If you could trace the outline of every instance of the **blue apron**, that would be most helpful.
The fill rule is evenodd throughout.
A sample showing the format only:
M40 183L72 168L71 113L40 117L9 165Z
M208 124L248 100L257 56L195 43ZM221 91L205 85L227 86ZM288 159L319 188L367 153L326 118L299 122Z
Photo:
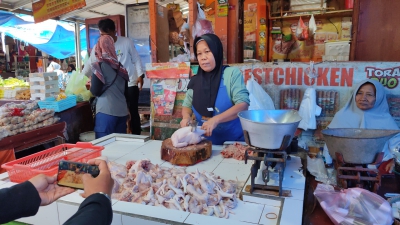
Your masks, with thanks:
M235 119L227 122L221 123L212 131L212 136L205 138L211 141L215 145L222 145L226 141L244 141L244 136L239 117ZM231 99L229 98L226 86L224 85L223 76L221 76L221 79L213 113L213 117L224 112L233 106ZM199 126L203 125L202 116L191 106L194 113Z

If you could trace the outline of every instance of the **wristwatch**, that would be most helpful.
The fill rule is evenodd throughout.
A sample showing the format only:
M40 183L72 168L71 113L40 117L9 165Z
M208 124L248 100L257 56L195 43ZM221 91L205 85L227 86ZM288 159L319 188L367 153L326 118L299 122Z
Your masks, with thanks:
M111 199L109 195L105 193L101 192L98 192L98 193L103 195L108 198L111 203Z

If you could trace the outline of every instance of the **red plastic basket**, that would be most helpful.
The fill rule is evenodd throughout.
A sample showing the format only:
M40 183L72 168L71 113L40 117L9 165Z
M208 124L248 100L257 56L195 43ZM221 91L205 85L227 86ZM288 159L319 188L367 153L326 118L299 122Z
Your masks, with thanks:
M44 174L50 176L57 174L59 161L64 160L79 162L86 162L90 159L95 158L101 156L101 151L105 148L101 146L95 146L90 143L80 142L75 143L77 144L62 144L34 154L9 162L2 165L2 168L6 169L8 173L9 177L12 182L20 183L26 181L35 176L39 174Z

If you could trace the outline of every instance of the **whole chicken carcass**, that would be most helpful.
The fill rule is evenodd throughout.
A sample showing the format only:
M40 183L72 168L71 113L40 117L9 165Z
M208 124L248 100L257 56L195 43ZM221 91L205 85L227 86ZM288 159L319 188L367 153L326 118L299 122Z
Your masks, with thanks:
M179 129L172 134L171 138L173 146L178 148L199 143L204 138L200 137L206 132L203 130L199 128L201 127L199 127L194 131L192 131L192 126L187 126L189 127L184 127Z

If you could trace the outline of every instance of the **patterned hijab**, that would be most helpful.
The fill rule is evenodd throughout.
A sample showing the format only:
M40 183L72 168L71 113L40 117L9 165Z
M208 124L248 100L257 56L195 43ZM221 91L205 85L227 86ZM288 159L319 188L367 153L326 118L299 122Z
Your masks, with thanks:
M333 119L328 128L354 128L377 129L389 129L398 130L399 128L389 112L389 108L386 96L385 90L381 83L375 80L371 79L365 79L356 85L354 89L351 97L343 108L337 112ZM376 101L373 108L366 110L359 109L356 104L355 98L358 91L362 85L367 84L365 83L370 83L374 85L376 90L375 97L376 95Z
M104 83L105 83L103 73L101 69L101 64L99 63L106 63L111 66L116 71L119 67L118 74L118 75L125 79L125 80L129 81L129 77L126 69L121 65L117 58L116 52L115 50L114 41L112 37L108 35L103 35L99 38L98 42L95 47L95 54L97 61L91 64L91 68L93 73Z

